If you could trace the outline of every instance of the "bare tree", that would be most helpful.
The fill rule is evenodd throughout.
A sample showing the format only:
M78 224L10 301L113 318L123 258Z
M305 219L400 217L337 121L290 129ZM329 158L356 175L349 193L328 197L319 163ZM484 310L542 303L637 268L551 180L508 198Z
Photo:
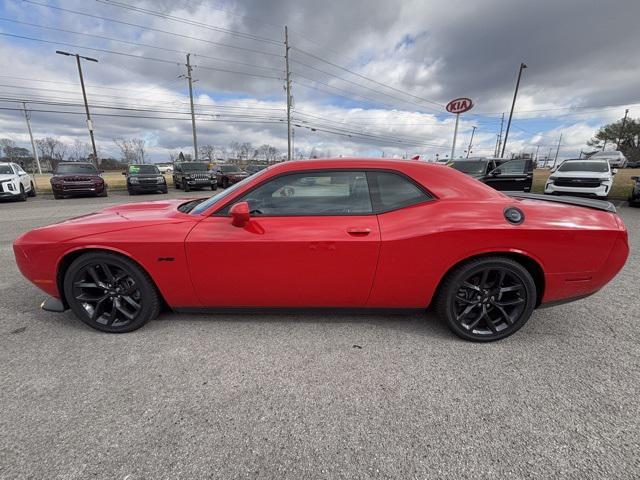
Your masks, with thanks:
M144 163L145 159L146 147L146 141L142 138L132 138L131 141L134 151L136 155L137 163Z
M216 148L214 145L208 144L203 144L205 145L200 145L198 149L199 153L199 157L204 160L212 161L215 160L215 156Z
M145 151L145 140L141 138L121 139L123 138L114 138L113 140L116 145L120 148L123 161L128 164L144 163Z
M75 139L73 144L70 149L69 159L76 161L86 160L91 151L91 146L87 143L83 142L78 139Z
M234 159L238 159L240 157L241 151L241 144L238 142L234 141L229 144L229 150L231 155Z
M8 138L1 138L0 141L0 150L5 157L10 158L11 158L11 153L16 146L15 142L12 140Z
M251 143L249 142L244 142L240 145L240 149L239 153L238 158L242 160L247 160L251 154L255 151L254 150Z
M57 139L52 137L44 137L46 138L36 140L35 143L41 157L45 159L61 161L64 160L67 150L67 146L63 143Z

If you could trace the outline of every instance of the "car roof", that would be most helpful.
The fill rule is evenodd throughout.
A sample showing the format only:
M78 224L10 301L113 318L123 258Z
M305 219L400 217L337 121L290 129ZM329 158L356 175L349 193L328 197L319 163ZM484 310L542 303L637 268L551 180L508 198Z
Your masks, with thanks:
M500 192L447 165L413 160L376 158L357 157L352 158L316 159L287 161L270 166L267 170L275 174L311 170L339 169L382 170L396 171L409 177L421 184L433 194L439 198L488 200L504 196Z

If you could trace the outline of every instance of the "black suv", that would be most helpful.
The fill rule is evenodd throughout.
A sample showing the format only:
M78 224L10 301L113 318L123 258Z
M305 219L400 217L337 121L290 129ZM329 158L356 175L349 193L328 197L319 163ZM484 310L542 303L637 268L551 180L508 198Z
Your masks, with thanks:
M192 162L182 162L174 164L173 177L173 182L176 189L182 188L185 191L209 187L213 190L217 190L217 182L215 174L208 173L208 163Z
M469 175L498 190L505 191L515 191L530 192L533 180L533 160L526 158L509 159L495 158L470 158L468 159L457 159L449 162L448 165L457 170Z
M166 180L156 165L146 164L133 164L128 166L127 170L122 174L126 176L126 182L127 190L131 196L138 193L154 192L168 193Z

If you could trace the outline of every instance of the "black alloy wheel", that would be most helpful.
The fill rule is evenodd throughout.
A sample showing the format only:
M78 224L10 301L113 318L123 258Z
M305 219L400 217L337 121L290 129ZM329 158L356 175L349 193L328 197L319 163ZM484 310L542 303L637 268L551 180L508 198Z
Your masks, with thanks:
M76 316L90 326L102 331L116 333L127 332L137 329L158 315L160 302L159 296L150 278L141 268L131 261L118 255L107 253L89 253L81 256L73 262L66 273L64 283L65 298Z
M488 257L467 262L451 272L443 283L437 305L439 315L444 318L451 330L462 338L477 341L491 341L500 339L512 334L524 325L530 317L535 306L536 296L536 287L529 271L516 261L502 257Z

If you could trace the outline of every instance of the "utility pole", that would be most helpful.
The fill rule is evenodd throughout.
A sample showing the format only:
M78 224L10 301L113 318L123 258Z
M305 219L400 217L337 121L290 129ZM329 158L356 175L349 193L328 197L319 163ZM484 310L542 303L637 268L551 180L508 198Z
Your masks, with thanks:
M495 153L494 152L494 157L498 157L499 153L500 155L500 150L502 142L502 138L504 121L504 112L502 113L501 122L500 132L498 135Z
M25 101L21 103L23 103L23 109L30 139L34 156L37 166L39 175L43 173L42 172L38 154L33 137L31 128L30 123L30 115L27 110Z
M195 116L194 110L193 95L193 90L192 83L193 85L192 74L192 67L190 63L190 53L186 53L186 61L187 73L186 77L188 81L190 99L190 103L192 126L193 141L194 153L194 160L198 162L198 155L197 138Z
M621 132L616 145L616 150L619 150L621 140L622 140L624 135L627 117L629 110L630 109L626 109L621 128Z
M557 160L561 143L562 138L562 134L561 132L559 139L555 156L553 165L555 168Z
M503 159L507 143L508 137L516 100L522 73L523 69L527 69L527 65L521 62L520 66L513 98L512 104L508 121L501 153L500 157Z
M469 156L471 149L475 131L477 127L476 126L472 126L472 133L467 152L466 158L469 158Z
M536 150L535 157L535 161L537 164L538 158L538 154L540 146L538 143Z
M92 120L91 119L84 82L80 59L82 59L98 63L98 60L90 57L82 56L76 53L74 54L58 50L56 53L67 56L75 56L77 64L84 101L87 120L87 124L90 136L95 164L98 168L98 159L94 136Z
M287 140L288 150L287 159L291 160L292 153L291 122L291 85L289 65L289 53L288 28L285 24L284 30L285 34L285 53L286 81L285 88L286 92L287 128Z

